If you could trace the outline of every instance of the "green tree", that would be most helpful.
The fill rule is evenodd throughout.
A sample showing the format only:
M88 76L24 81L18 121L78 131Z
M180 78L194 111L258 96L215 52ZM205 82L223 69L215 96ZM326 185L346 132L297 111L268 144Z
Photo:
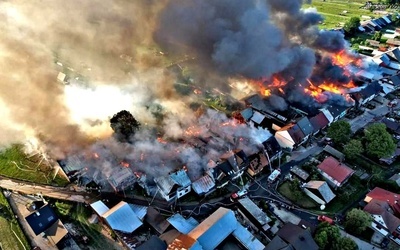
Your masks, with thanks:
M110 125L118 139L124 141L130 141L131 139L139 128L140 128L140 124L134 117L131 113L125 110L122 110L113 116L110 120Z
M381 123L375 123L370 126L365 130L366 150L367 153L375 157L379 158L391 156L394 152L396 148L396 145L390 134L386 130L386 126Z
M364 232L367 227L371 225L372 219L371 215L359 209L353 209L347 213L346 218L344 225L346 231L349 232L359 235L363 232Z
M357 244L350 238L348 237L342 237L333 245L332 250L357 250L358 248Z
M345 32L352 35L356 33L358 28L360 25L360 18L358 17L352 17L345 23L344 28Z
M372 39L377 41L381 41L380 40L382 36L382 33L380 31L376 31L373 36Z
M351 140L346 144L344 148L344 152L345 156L349 159L355 159L358 155L362 153L364 149L361 141L354 139L352 140Z
M331 138L335 144L341 144L347 142L350 138L351 132L351 128L350 124L347 121L341 120L331 124L331 125L328 129L327 135Z
M318 224L314 238L321 250L330 250L339 241L341 237L339 229L337 226L333 226L326 222L325 222Z

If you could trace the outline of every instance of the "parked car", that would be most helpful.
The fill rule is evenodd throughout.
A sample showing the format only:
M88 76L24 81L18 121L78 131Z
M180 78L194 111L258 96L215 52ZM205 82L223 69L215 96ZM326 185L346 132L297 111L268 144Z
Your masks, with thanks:
M246 195L247 195L248 191L249 190L243 189L241 190L240 190L237 192L232 194L231 196L231 200L235 200Z

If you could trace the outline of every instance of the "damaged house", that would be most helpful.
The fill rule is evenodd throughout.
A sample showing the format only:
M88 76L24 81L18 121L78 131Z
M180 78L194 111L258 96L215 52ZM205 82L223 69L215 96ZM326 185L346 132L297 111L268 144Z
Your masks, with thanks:
M247 168L249 164L249 160L243 150L233 150L235 151L230 151L225 154L221 156L220 160L215 167L211 168L210 170L215 181L217 188L225 186L229 181L234 180L240 177L244 172Z
M248 173L252 176L254 176L260 173L264 168L268 166L271 168L271 163L276 159L280 158L282 153L282 149L275 137L272 136L262 143L262 150L256 154L249 157L249 166L247 170Z

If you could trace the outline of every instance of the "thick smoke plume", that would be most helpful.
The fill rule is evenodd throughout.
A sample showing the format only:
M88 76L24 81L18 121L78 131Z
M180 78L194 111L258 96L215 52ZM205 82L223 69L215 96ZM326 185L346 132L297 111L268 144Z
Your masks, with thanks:
M123 161L128 162L135 171L143 172L153 177L169 172L177 166L187 165L191 178L196 178L211 160L217 160L222 153L237 148L243 148L248 154L258 150L258 144L270 134L266 132L235 123L223 115L209 111L197 117L188 105L199 100L191 95L182 98L173 88L177 78L167 68L183 58L194 58L189 66L194 69L195 83L227 89L227 78L268 79L277 74L288 83L288 98L305 102L301 91L297 91L316 70L316 66L331 67L331 63L321 60L319 56L325 53L335 53L345 48L343 37L340 33L319 30L316 26L323 18L313 10L301 10L302 1L298 0L163 0L159 1L151 0L99 0L77 1L45 0L39 1L12 0L0 2L0 27L2 34L0 41L0 113L2 117L0 143L5 146L33 137L40 139L54 157L63 157L78 152L98 153L100 156L93 165L106 172ZM120 143L110 137L109 117L123 109L129 110L142 123L143 129L135 136L133 145ZM274 96L272 101L277 109L284 110L288 105L282 97ZM67 73L69 85L64 85L56 80L59 72ZM205 145L199 146L199 136ZM341 73L332 68L333 73Z

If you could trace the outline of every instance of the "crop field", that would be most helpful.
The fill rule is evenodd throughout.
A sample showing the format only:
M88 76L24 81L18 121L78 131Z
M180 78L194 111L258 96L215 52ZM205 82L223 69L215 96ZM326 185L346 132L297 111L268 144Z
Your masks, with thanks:
M17 221L13 216L11 209L6 199L3 194L0 188L0 249L15 250L19 250L30 249L29 245Z
M67 180L58 175L53 179L53 172L47 161L38 155L30 156L23 153L22 145L14 145L0 152L0 175L21 180L33 182L43 184L56 184L60 186L66 185L68 182Z
M366 1L358 0L325 0L327 1L319 0L314 0L309 4L304 4L303 8L316 8L319 13L323 15L325 19L321 25L320 23L320 28L324 29L328 29L342 27L344 23L354 16L360 17L361 21L362 20L361 16L366 16L375 17L375 15L369 10L359 8L363 6ZM372 2L377 2L376 0Z

